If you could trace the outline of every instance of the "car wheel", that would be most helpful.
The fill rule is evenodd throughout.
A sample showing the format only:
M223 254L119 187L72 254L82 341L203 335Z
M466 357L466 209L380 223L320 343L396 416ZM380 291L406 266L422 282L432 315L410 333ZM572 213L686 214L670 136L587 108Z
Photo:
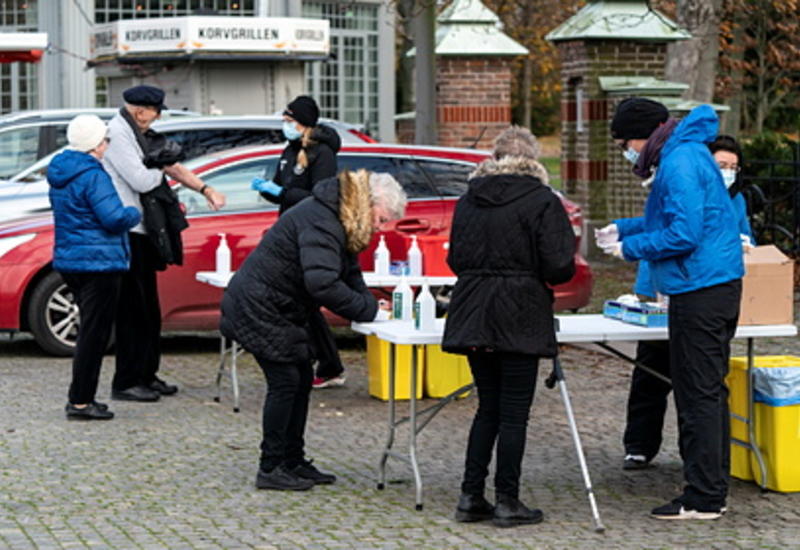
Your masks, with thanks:
M32 293L28 311L29 326L37 343L47 353L59 356L69 356L74 353L80 319L79 310L72 293L64 282L59 273L51 272L40 281Z

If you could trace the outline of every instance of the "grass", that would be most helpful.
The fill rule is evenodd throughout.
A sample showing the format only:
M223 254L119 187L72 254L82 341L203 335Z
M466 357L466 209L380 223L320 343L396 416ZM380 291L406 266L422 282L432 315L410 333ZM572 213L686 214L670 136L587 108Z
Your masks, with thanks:
M540 157L540 162L544 165L548 172L550 177L550 185L556 189L561 189L560 168L560 164L561 160L560 157Z
M594 279L590 303L580 311L584 313L602 313L603 301L615 298L623 294L632 293L636 275L636 263L613 260L602 261L594 260L591 263Z

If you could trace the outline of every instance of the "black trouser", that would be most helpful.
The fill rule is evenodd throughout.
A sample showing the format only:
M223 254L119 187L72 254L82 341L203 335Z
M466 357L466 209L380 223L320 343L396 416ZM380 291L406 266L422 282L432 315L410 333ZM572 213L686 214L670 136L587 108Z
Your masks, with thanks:
M318 363L316 371L316 376L323 378L333 378L338 376L343 373L344 368L340 359L334 339L329 326L324 316L318 309L310 315L308 333L312 343Z
M260 468L264 471L270 471L278 465L283 464L290 468L300 463L304 458L304 434L308 413L310 395L313 378L313 370L310 361L295 363L278 363L256 356L257 361L265 375L267 382L267 392L264 404L262 421L263 435L261 450Z
M684 477L687 484L680 501L688 508L703 511L720 509L726 501L730 463L730 422L728 404L728 390L723 381L727 373L730 354L730 341L736 332L741 294L741 279L687 293L669 296L669 323L671 376L678 415L681 454L684 464Z
M633 371L627 407L627 422L623 440L626 454L645 456L648 461L653 460L660 448L665 414L667 407L667 399L672 388L671 384L657 378L641 368L636 367ZM666 339L659 341L640 341L637 346L636 361L669 379L670 375L670 362L669 343Z
M75 352L73 357L72 380L68 395L69 402L73 404L91 404L95 398L103 356L107 347L117 309L122 273L60 273L72 292L80 311L80 323Z
M497 459L495 479L495 492L518 498L521 464L525 447L527 425L538 373L538 357L523 354L473 352L468 357L478 394L479 404L470 430L462 488L462 492L482 496L495 442Z
M148 236L137 233L129 233L131 253L131 261L130 270L123 275L120 293L119 309L116 318L116 370L112 385L113 389L119 391L141 384L146 385L154 381L160 362L160 346L161 318L156 275L158 253Z

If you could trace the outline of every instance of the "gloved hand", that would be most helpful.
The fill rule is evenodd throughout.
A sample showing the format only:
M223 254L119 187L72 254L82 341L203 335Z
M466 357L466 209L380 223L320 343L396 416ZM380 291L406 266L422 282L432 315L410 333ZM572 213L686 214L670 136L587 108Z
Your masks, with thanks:
M622 248L622 241L615 241L601 246L603 252L612 256L620 259L624 259Z
M600 229L595 229L594 233L595 235L596 243L599 248L604 248L604 246L619 241L619 232L616 224L612 223Z
M748 253L750 249L754 248L754 246L749 236L745 234L740 234L741 243L742 245L742 249L743 253Z
M265 180L262 178L254 178L251 183L251 189L267 194L275 198L278 198L284 190L284 188L270 180Z

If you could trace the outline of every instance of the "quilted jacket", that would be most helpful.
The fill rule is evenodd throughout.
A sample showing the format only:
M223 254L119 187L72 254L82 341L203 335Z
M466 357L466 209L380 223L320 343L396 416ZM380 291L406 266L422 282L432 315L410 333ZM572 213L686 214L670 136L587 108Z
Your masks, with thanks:
M293 363L307 361L313 355L308 333L308 324L311 314L322 306L347 319L359 321L374 320L377 310L377 302L364 283L355 253L348 250L348 243L353 240L342 222L339 179L331 178L320 182L314 187L312 196L286 212L266 234L231 280L222 302L221 332L240 343L245 349L262 359L277 363ZM370 197L366 187L348 194L352 197ZM361 217L371 215L367 198L365 211L360 213ZM359 242L368 242L369 236L360 235ZM360 223L369 232L371 224ZM347 184L360 184L349 179Z
M139 223L141 216L136 208L123 206L109 175L98 160L86 153L70 150L66 150L54 157L48 168L47 179L50 185L49 196L53 211L55 225L54 268L61 272L105 272L128 271L130 262L130 250L127 231Z
M546 184L546 171L538 162L518 157L506 157L498 161L490 160L483 162L470 179L468 191L457 203L452 226L448 263L458 278L452 294L445 329L443 348L452 353L464 353L474 350L520 353L551 357L557 352L552 306L554 293L547 285L567 282L574 274L575 235L559 197Z

